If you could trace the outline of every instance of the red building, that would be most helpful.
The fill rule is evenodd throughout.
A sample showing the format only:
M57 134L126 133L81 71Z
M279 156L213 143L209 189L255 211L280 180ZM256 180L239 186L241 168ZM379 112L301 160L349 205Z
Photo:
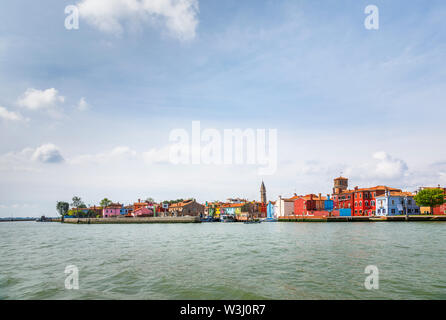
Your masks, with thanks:
M319 193L319 197L313 194L309 194L311 195L301 196L294 200L294 215L298 216L311 214L312 211L324 211L325 209L325 202L327 199L326 197L322 197Z
M368 216L375 215L376 211L376 197L380 196L385 194L386 190L392 192L401 192L401 189L386 187L388 186L379 186L368 188L360 188L356 187L352 190L348 190L348 179L343 177L334 179L333 198L335 209L349 208L352 210L352 216Z

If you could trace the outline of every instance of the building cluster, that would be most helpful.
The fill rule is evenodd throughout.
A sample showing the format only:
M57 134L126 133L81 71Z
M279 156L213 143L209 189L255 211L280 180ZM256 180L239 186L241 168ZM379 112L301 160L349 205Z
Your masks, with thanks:
M272 214L267 213L277 218L283 217L296 216L327 217L332 216L380 216L403 215L412 215L427 214L442 215L446 214L446 205L444 204L433 208L433 213L429 207L418 207L414 199L417 191L413 193L409 192L405 192L400 189L386 186L377 186L365 188L354 187L353 189L348 189L348 179L342 176L334 179L334 184L332 194L324 196L320 194L298 195L288 198L280 198L271 206ZM446 188L442 188L444 192L446 198Z
M96 207L77 209L80 211L93 212L94 216L107 218L118 217L139 217L196 216L220 220L228 218L232 221L246 221L252 219L268 219L273 220L292 216L299 217L373 216L410 215L428 214L441 215L446 214L446 204L434 207L432 212L430 207L418 207L414 199L416 193L406 192L399 189L381 185L367 188L355 187L349 190L347 178L341 176L334 179L332 193L325 196L321 194L296 195L289 198L280 197L275 201L267 201L265 184L262 182L260 189L260 201L250 201L246 199L231 198L224 202L217 201L201 204L192 199L171 203L166 202L158 203L139 200L131 205L125 205L118 203L112 203L105 207ZM443 189L446 197L446 188Z

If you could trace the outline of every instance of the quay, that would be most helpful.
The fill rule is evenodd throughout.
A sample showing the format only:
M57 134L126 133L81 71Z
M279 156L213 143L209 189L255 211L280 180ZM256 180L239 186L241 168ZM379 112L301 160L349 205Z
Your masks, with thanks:
M446 215L411 215L409 216L385 216L381 217L369 216L360 216L338 217L311 217L293 216L281 217L277 220L280 222L398 222L407 221L409 222L446 221Z
M200 217L188 216L183 217L145 217L123 218L122 217L116 218L65 218L63 223L80 224L138 224L161 223L200 223ZM62 222L60 218L52 221L56 222Z

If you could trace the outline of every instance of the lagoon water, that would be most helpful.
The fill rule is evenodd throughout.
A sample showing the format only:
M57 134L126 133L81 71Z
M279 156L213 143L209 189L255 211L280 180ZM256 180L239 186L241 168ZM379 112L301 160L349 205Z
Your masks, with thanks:
M249 225L233 223L106 225L77 225L53 223L15 222L0 224L0 299L446 299L446 222L396 223L266 223ZM65 267L74 264L79 270L79 290L65 290ZM379 268L379 290L367 290L363 284L367 275L363 271L370 264Z

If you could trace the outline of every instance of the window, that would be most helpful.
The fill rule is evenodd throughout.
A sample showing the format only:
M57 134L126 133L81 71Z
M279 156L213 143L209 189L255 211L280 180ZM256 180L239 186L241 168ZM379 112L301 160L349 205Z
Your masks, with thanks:
M392 205L396 204L395 203L395 202L396 201L392 200Z
M358 195L357 194L356 192L355 194L355 199L356 199Z
M412 200L408 200L408 204L411 205L412 204Z
M386 209L383 209L383 213L386 213Z
M368 201L366 199L365 204L365 206L368 206Z
M415 213L419 213L419 209L415 209ZM445 213L446 213L446 212L445 211Z
M362 205L362 201L360 201L359 204L360 208Z
M359 197L362 198L362 193L361 194L360 192Z
M355 203L355 207L357 207L358 206L356 200Z
M371 206L375 206L375 201L373 199L371 202Z
M394 214L395 214L395 209L391 209L391 213Z

